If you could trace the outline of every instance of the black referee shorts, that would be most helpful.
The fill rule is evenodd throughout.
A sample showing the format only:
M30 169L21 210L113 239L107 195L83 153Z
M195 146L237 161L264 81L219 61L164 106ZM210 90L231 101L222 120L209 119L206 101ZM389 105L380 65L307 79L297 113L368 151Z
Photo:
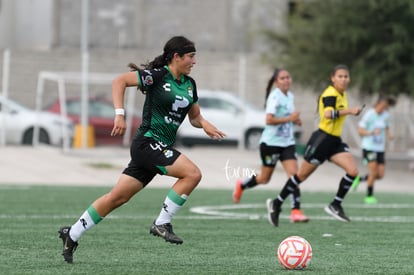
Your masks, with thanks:
M306 146L305 150L304 159L310 163L317 165L321 164L325 161L330 159L334 155L343 152L349 152L349 148L346 143L342 142L341 138L336 136L330 135L319 129L314 131L311 136Z

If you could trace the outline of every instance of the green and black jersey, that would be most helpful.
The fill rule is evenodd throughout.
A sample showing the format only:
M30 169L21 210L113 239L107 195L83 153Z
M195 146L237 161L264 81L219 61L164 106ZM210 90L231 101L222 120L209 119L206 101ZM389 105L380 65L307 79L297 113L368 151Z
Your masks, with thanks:
M179 80L175 79L167 66L163 67L164 68L143 70L137 71L138 80L140 86L146 95L143 110L142 124L135 135L135 138L142 136L150 137L167 145L172 145L176 139L176 133L180 125L185 118L192 104L196 103L198 99L195 81L190 77L183 74Z

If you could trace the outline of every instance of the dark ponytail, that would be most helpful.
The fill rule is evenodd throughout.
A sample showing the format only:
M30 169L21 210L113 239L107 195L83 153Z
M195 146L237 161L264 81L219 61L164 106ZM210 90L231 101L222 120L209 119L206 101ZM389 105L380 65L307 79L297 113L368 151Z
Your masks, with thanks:
M137 65L133 63L129 63L128 66L130 69L130 71L136 71L141 70Z
M265 104L266 106L266 102L272 88L274 84L274 82L277 78L280 71L282 71L282 69L276 68L274 71L273 75L271 77L268 81L267 87L266 87Z
M161 68L168 64L166 59L163 54L154 58L152 61L145 64L142 64L140 65L144 67L144 69L150 69Z

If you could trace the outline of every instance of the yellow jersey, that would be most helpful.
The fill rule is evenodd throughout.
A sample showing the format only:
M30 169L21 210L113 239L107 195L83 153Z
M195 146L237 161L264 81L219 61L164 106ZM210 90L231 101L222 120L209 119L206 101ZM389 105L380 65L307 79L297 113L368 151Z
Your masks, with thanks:
M324 113L328 110L334 111L338 111L343 110L348 108L347 95L345 90L342 94L333 87L334 86L330 86L324 90L319 99L318 106L319 118L320 116L319 129L320 129L328 134L340 137L342 133L342 129L347 115L342 115L337 118L326 118Z

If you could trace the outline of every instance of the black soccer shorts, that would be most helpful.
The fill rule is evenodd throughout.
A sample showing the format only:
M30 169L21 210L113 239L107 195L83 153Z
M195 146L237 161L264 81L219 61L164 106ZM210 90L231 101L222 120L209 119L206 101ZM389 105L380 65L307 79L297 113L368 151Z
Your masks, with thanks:
M140 137L133 140L130 150L131 159L127 167L123 172L125 174L135 178L143 183L144 187L153 179L156 174L166 175L167 173L166 166L172 165L181 153L171 146L166 145L161 142L148 137Z

